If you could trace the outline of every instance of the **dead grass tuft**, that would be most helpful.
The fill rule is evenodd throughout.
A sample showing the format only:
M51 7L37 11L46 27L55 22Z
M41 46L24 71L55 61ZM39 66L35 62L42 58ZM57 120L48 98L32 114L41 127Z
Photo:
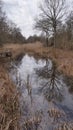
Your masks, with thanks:
M19 130L18 123L19 113L18 115L19 111L19 107L18 98L19 95L15 87L9 78L9 77L5 69L6 68L3 68L0 64L0 130Z

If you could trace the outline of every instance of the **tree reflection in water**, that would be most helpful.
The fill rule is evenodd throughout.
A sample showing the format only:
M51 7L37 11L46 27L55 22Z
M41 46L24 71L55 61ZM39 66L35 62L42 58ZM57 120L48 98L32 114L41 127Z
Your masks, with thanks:
M54 99L61 101L62 101L63 98L62 91L63 84L61 79L60 78L60 73L57 69L57 67L55 63L55 62L52 61L52 66L50 69L48 60L46 60L46 66L45 66L42 68L36 70L36 75L37 73L38 77L43 79L44 80L44 84L43 82L41 89L40 87L40 92L41 90L44 94L47 100L50 101Z

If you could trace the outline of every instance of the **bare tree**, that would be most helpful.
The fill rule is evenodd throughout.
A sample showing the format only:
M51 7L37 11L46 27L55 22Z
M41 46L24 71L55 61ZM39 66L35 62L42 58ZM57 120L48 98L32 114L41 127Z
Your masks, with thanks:
M49 32L50 28L49 27L48 20L44 19L37 19L34 21L36 21L35 25L35 29L38 29L36 30L41 31L45 33L46 35L46 46L48 46L48 42Z
M52 34L54 38L54 46L56 46L56 36L57 28L59 21L62 21L64 17L65 13L65 6L66 0L44 0L42 4L40 6L41 14L40 12L39 19L37 19L35 26L35 27L45 31L48 30L46 31L50 33L48 34Z
M67 28L66 27L67 31L68 41L71 41L73 37L73 12L72 10L67 18L66 22L66 26Z

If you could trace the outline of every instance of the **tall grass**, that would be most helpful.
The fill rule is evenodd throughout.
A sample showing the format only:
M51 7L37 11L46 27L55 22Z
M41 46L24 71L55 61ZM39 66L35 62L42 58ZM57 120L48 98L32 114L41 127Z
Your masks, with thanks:
M18 126L19 122L18 124L19 114L19 104L18 99L19 95L14 85L9 78L9 76L5 68L2 68L4 67L0 65L0 130L19 130L19 124Z

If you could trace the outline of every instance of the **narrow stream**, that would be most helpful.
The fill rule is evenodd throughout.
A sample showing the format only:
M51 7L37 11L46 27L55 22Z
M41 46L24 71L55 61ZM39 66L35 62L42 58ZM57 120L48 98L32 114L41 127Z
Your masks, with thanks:
M68 90L68 87L64 84L62 79L63 79L62 75L58 75L59 80L57 83L58 89L60 92L59 94L57 90L55 95L55 88L52 96L50 96L51 90L50 93L48 91L46 82L47 84L48 80L50 82L49 78L46 78L46 76L40 76L40 74L38 72L44 68L45 68L46 64L46 60L40 59L38 60L31 56L25 55L20 62L20 64L14 67L11 71L11 75L13 80L17 86L17 88L21 95L20 100L20 104L21 116L20 123L22 127L22 130L59 130L59 129L59 127L62 128L61 130L63 130L64 124L67 127L73 128L73 95L70 94ZM48 66L47 66L49 70L52 68L52 64L51 60L48 59ZM48 94L50 99L49 101L46 97L47 92ZM44 73L44 69L42 72ZM61 92L61 97L60 95ZM60 97L60 101L59 99ZM70 128L69 130L71 130ZM46 72L47 74L47 71Z

